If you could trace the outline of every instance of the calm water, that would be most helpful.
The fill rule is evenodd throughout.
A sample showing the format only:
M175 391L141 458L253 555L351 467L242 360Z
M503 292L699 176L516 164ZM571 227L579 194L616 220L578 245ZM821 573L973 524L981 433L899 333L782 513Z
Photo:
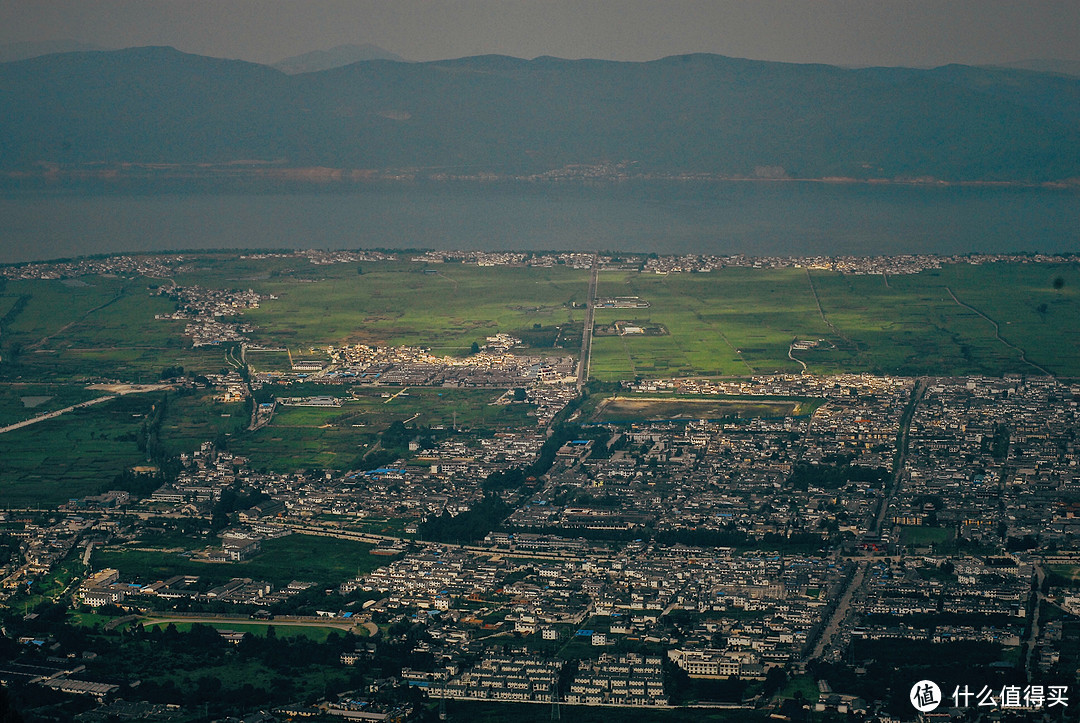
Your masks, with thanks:
M228 190L197 188L109 192L21 190L0 191L0 263L110 252L216 248L347 248L602 249L663 253L840 254L951 253L1029 251L1080 251L1080 192L1034 189L929 188L801 183L769 184L742 183L682 184L656 182L600 187L469 186L353 186L329 190L305 188Z

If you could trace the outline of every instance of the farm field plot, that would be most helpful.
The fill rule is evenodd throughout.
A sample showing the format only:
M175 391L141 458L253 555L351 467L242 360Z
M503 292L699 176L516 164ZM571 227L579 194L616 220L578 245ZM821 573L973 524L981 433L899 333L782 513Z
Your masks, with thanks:
M279 406L270 425L252 434L238 434L229 441L229 448L250 458L254 467L285 471L322 467L344 469L362 466L360 457L386 428L397 421L422 427L441 427L448 430L456 423L458 428L481 428L493 430L536 428L536 419L527 415L536 407L530 404L491 404L502 395L502 389L466 390L435 388L395 388L354 388L341 407ZM290 396L326 391L305 385L295 385L287 390ZM238 412L231 418L220 420L222 430L243 417ZM347 388L337 387L338 396L347 393ZM188 435L188 442L196 442L197 436Z
M93 311L123 296L126 283L120 280L101 277L88 277L88 281L74 284L56 280L27 280L9 281L5 287L5 295L9 297L25 297L20 309L5 325L5 334L27 345L31 345L59 332L67 326L77 322Z
M24 301L9 311L10 320L4 324L0 347L4 362L0 367L0 375L9 379L62 380L79 380L96 377L118 378L141 383L155 381L164 367L178 365L197 372L217 371L223 364L217 360L220 350L192 350L189 340L183 337L184 322L154 319L156 314L172 312L174 303L152 293L149 286L159 280L86 277L87 281L67 280L76 284L53 280L8 282L4 299L8 301L14 296Z
M952 298L972 306L997 323L1003 339L1026 352L1028 360L1062 376L1080 374L1080 269L1077 265L989 264L979 266L960 264L907 276L889 277L887 286L881 276L845 276L831 273L811 272L824 312L840 333L849 339L853 355L847 359L828 358L813 351L804 354L803 359L829 373L857 368L878 373L911 374L971 374L1042 373L1022 359L1021 352L996 339L994 324ZM1061 288L1054 288L1056 279L1060 279Z
M163 421L160 436L171 453L188 452L197 449L203 442L219 440L228 435L241 434L250 423L251 401L224 403L214 401L214 392L199 392L190 394L173 394L169 397L168 412Z
M621 272L600 274L599 293L641 297L651 305L646 309L634 309L634 318L642 322L662 325L670 334L661 336L594 337L592 375L604 381L656 376L731 375L799 371L801 367L786 356L793 338L833 338L830 328L821 319L802 269L761 270L757 269L727 269L719 272L660 276ZM626 316L626 309L596 309L597 324L609 325Z
M867 372L880 374L931 375L1042 373L1041 368L1063 377L1080 375L1080 264L991 264L979 265L957 264L906 276L857 276L817 270L789 269L727 269L710 273L661 276L602 274L599 292L642 296L651 307L635 310L635 318L664 325L670 336L595 337L591 370L594 377L606 381L639 377L745 375L750 373L799 372L801 367L787 356L792 340L812 341L813 347L792 352L813 373ZM597 324L609 324L617 320L620 310L597 309Z
M565 323L583 318L583 310L571 308L573 303L584 304L588 281L588 272L563 269L493 268L446 264L425 267L419 264L365 264L359 276L353 268L328 270L325 278L307 283L285 277L250 284L254 290L278 296L244 315L259 327L253 340L271 346L297 347L347 343L400 344L430 347L435 354L464 354L474 342L484 343L485 336Z
M103 396L107 393L97 390L87 389L85 385L12 383L0 383L0 427L37 416L43 413L67 407L77 403Z
M536 419L528 414L536 409L535 405L522 403L495 404L505 390L497 389L474 390L437 388L407 388L399 395L400 388L384 389L358 389L353 392L354 398L343 408L359 414L354 423L365 423L380 430L397 421L411 420L410 424L425 426L443 426L449 429L456 421L458 427L480 427L493 429L528 428L536 426ZM385 397L387 393L397 396Z
M600 273L599 296L641 296L648 308L596 310L598 328L628 320L665 333L595 336L591 374L602 382L639 377L739 375L801 371L801 360L811 373L865 372L898 374L1041 373L1040 367L1061 376L1080 375L1080 264L991 263L980 265L958 264L905 276L854 276L819 270L731 268L709 273L658 275L616 270ZM518 333L529 344L574 355L589 274L581 270L383 262L314 266L302 259L254 258L202 255L174 279L176 283L221 288L249 288L274 297L242 315L257 327L251 342L303 355L328 344L358 343L427 345L436 354L465 355L474 343L496 332ZM11 380L58 381L105 377L145 383L154 380L166 366L180 366L193 373L217 372L228 366L221 348L193 349L182 335L183 322L154 320L155 314L173 310L173 302L153 293L161 279L91 277L85 279L7 282L0 300L2 327L0 375ZM288 354L278 351L250 352L253 369L288 370ZM788 353L795 339L810 347ZM563 349L546 346L558 338Z
M55 505L73 498L100 493L110 488L116 475L133 466L146 463L145 456L138 451L136 440L142 423L158 396L151 394L133 394L87 408L75 410L59 417L0 435L0 496L6 506Z
M0 320L2 320L9 314L14 314L13 310L19 302L21 296L14 294L0 293ZM6 288L6 283L0 287L1 288Z
M252 434L245 434L229 439L228 449L249 459L252 469L280 472L291 472L307 469L352 469L362 464L361 456L376 439L376 435L365 430L313 424L289 425L288 415L276 416L274 423Z
M247 349L245 358L252 373L275 371L276 372L284 372L291 371L290 357L288 351L272 351Z
M974 307L999 324L1001 336L1008 342L1025 350L1028 359L1055 374L1063 376L1080 376L1080 263L1064 265L1024 264L995 264L984 267L966 266L951 266L943 269L941 278L952 290L960 300ZM1001 367L1008 363L1024 373L1034 373L1030 366L1018 361L1019 355L997 341L994 348L1001 358ZM982 334L993 336L993 327L986 319L978 318Z

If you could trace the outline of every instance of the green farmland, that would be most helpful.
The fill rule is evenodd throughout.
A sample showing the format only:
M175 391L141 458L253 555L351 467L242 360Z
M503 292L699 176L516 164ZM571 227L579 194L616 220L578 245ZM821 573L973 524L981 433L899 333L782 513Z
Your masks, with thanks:
M174 303L155 292L164 283L222 289L253 289L269 297L241 317L254 324L253 343L325 359L325 346L355 343L425 345L438 354L467 355L472 344L498 332L518 334L537 350L577 355L589 272L558 267L541 269L393 262L317 266L296 258L242 259L214 252L197 256L171 279L93 276L69 280L9 281L0 288L0 427L103 395L86 387L93 381L156 382L166 367L182 367L190 374L218 373L232 368L225 347L192 348L182 322L153 318L174 309ZM744 376L769 372L810 373L864 372L909 375L1051 373L1062 378L1080 377L1080 268L1078 264L994 263L950 265L912 275L858 276L817 270L732 268L709 273L657 275L628 270L600 272L599 296L640 296L648 308L596 310L598 327L629 320L667 333L594 337L591 376L600 381L679 376ZM162 447L175 455L212 439L247 457L254 469L354 468L377 448L380 434L395 421L423 427L496 431L536 428L530 404L492 405L503 390L425 389L375 388L306 384L275 387L273 396L332 394L346 399L339 408L281 407L267 427L249 433L250 403L218 404L212 390L172 392L159 432ZM148 460L135 444L157 394L137 394L0 435L0 497L5 505L54 504L109 489L116 474ZM247 356L253 370L287 370L290 356L284 351L251 351ZM705 415L771 416L791 411L773 405L758 409L727 405ZM598 418L638 418L615 405ZM678 410L672 416L701 417L698 407ZM647 418L672 411L646 410Z
M0 383L0 426L4 426L99 397L104 396L105 392L89 389L84 385L13 383Z
M36 505L52 506L74 498L101 493L112 487L114 477L129 468L147 462L136 446L137 435L157 396L150 394L133 394L90 407L72 411L62 416L0 435L0 493L5 507Z
M1078 265L999 263L980 265L959 264L908 276L857 276L816 270L731 268L709 273L658 275L612 270L601 274L598 295L640 296L651 304L647 309L597 309L598 326L629 320L665 328L664 335L596 336L591 367L593 376L602 380L657 376L707 376L800 371L802 366L787 355L793 339L816 342L814 348L793 353L815 373L864 371L895 374L1042 373L1020 356L1058 376L1080 376L1080 271ZM205 254L190 271L176 275L175 283L216 288L248 288L277 297L242 315L257 326L252 342L300 352L330 344L354 343L427 345L437 354L465 355L472 343L497 332L519 333L533 343L550 343L559 328L580 325L589 273L560 267L546 269L382 262L355 265L307 266L304 260L243 260ZM155 320L153 315L173 310L171 301L151 293L161 279L88 277L76 285L53 281L9 281L1 295L0 380L41 382L102 376L137 382L153 381L163 367L177 365L193 371L215 372L227 366L222 349L192 349L182 334L183 322ZM255 369L286 369L287 356L279 352L251 353Z
M455 264L422 267L420 264L363 264L363 274L357 274L354 267L318 267L319 281L300 281L307 276L251 282L250 287L262 293L272 293L279 298L245 314L260 327L255 340L270 346L300 347L349 343L424 345L439 355L466 354L472 343L495 333L530 330L535 326L561 325L582 318L584 312L571 306L584 303L588 284L588 272L563 269L485 268Z
M856 276L799 269L728 269L714 273L655 276L629 272L601 274L599 294L637 295L651 303L649 309L633 309L634 318L668 328L669 336L596 337L591 368L593 376L606 381L639 377L746 375L753 373L798 372L802 367L787 356L794 339L819 342L815 348L793 352L814 373L864 372L907 375L934 374L942 375L1027 373L1042 374L1039 368L1025 362L1016 347L1025 351L1028 360L1059 376L1080 375L1080 269L1079 265L991 264L978 266L962 264L905 276ZM630 310L598 309L597 324L609 324L626 317ZM959 301L977 309L990 320L953 300L950 290ZM992 321L997 323L1004 342L997 339Z
M148 287L157 281L140 278L123 279L100 277L88 277L76 285L56 280L8 282L0 300L23 299L22 303L10 310L0 338L0 379L20 381L82 380L95 377L116 378L139 383L155 381L164 366L179 364L192 369L215 370L222 365L211 361L211 355L192 348L181 335L183 322L155 320L154 315L173 311L173 303L152 293Z
M527 415L535 406L525 404L491 404L503 393L498 390L395 388L358 388L338 407L324 408L279 406L270 425L253 433L238 434L230 443L230 448L256 461L257 466L277 471L289 471L311 468L329 468L344 469L360 466L360 455L366 453L377 440L379 433L397 421L423 427L451 429L456 421L458 429L506 430L536 428L536 419ZM307 391L306 385L294 385L289 393L301 394ZM234 421L235 417L223 421L223 427Z

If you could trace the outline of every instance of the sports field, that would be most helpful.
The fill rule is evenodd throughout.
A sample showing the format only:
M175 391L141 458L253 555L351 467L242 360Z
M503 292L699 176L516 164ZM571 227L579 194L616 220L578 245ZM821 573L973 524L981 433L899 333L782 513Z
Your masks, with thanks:
M263 541L261 552L250 560L234 563L215 563L193 560L173 548L153 549L125 547L110 547L94 553L93 562L96 567L111 567L119 570L123 580L148 583L175 575L195 575L215 583L241 577L267 581L276 586L283 586L294 580L306 581L322 585L334 585L388 563L392 558L369 555L372 545L355 541L305 535L290 535L285 537ZM207 546L204 541L191 548Z
M216 630L220 630L243 634L248 633L260 637L266 637L268 628L274 628L275 636L281 638L297 637L304 638L317 642L324 642L332 632L342 633L338 627L321 627L313 625L300 625L274 622L262 623L236 622L232 620L212 621L208 618L206 622L196 624L212 625ZM157 627L165 628L172 623L178 632L190 632L193 622L155 622L151 620L142 622L146 629ZM365 632L362 627L357 630Z
M699 419L716 420L733 417L752 418L769 418L804 415L811 412L815 404L798 400L762 400L716 397L692 398L659 398L646 395L612 397L601 403L592 417L593 422L632 422Z

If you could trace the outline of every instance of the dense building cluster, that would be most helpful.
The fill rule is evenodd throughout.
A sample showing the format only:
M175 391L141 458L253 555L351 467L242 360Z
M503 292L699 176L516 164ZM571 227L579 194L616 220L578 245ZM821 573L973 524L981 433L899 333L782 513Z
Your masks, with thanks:
M245 309L258 308L262 297L250 289L245 291L210 289L194 286L183 287L172 286L160 290L160 294L176 301L176 311L169 314L159 314L155 318L187 321L183 335L191 337L194 347L216 345L231 341L243 341L254 329L253 325L237 318Z

